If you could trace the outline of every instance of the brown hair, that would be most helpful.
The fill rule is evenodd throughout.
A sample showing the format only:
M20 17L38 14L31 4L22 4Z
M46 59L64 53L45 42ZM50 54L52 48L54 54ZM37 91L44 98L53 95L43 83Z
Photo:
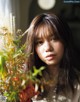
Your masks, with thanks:
M29 57L28 62L28 64L29 62L28 67L31 68L34 66L36 66L38 68L41 66L45 66L45 65L39 58L36 54L35 51L35 43L38 36L43 36L43 32L45 37L46 37L46 34L52 34L54 33L57 38L62 41L63 44L65 49L63 58L60 65L61 71L59 78L58 86L61 86L60 85L60 81L64 79L65 79L64 87L66 87L68 84L72 90L73 91L74 91L75 83L76 81L78 84L79 78L79 71L78 67L76 63L77 63L76 55L74 49L75 49L73 45L74 45L73 40L72 34L70 29L69 27L62 17L59 17L54 14L46 13L42 13L44 14L41 14L35 17L32 21L28 30L27 39L27 45L28 45L26 50L28 53L32 53ZM59 88L61 87L57 87Z

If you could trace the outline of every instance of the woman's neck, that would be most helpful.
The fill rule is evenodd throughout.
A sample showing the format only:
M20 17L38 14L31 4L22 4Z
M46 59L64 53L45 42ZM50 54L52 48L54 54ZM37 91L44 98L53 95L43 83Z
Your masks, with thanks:
M47 71L49 75L53 77L54 75L54 77L57 76L58 76L59 72L59 66L56 66L51 65L47 66Z
M59 72L59 67L57 65L56 67L52 66L46 66L46 69L43 74L43 79L45 79L45 81L44 81L47 87L48 85L49 87L50 89L50 87L55 88L56 84L57 86Z

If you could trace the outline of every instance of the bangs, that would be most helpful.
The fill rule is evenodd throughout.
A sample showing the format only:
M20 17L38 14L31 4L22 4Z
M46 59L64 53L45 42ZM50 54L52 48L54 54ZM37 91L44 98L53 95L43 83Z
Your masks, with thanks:
M39 24L37 27L36 25L34 37L36 41L37 38L46 38L52 35L58 36L57 33L57 32L54 27L49 24L45 23L43 23Z

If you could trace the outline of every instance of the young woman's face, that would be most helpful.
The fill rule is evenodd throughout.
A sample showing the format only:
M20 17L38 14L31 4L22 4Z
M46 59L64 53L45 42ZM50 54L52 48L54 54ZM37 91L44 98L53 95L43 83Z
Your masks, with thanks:
M50 65L59 65L60 62L63 56L64 51L64 47L62 43L59 39L55 39L57 38L53 35L49 35L46 37L38 37L38 39L36 41L35 50L38 56L45 64Z

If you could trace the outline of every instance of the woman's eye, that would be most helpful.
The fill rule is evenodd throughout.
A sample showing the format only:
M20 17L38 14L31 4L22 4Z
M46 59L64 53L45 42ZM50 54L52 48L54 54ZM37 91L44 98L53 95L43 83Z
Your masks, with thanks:
M38 45L42 45L43 43L43 41L37 41L36 44Z

